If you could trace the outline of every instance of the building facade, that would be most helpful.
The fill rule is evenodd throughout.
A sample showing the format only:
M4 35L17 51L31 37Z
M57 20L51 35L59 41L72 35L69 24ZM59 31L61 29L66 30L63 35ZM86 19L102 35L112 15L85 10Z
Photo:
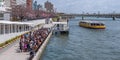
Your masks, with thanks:
M4 0L6 8L7 7L11 7L16 5L16 0Z
M10 20L10 11L9 11L11 8L11 0L1 0L0 3L0 20Z
M2 12L6 9L3 9L4 5L4 2L1 0L0 1L0 20L4 19L3 18L3 13Z
M48 1L47 2L46 1L44 5L45 7L47 12L53 12L54 11L54 7L52 3Z
M36 0L33 4L33 10L37 10L37 2Z
M26 0L26 5L28 9L28 10L32 10L33 2L32 0Z

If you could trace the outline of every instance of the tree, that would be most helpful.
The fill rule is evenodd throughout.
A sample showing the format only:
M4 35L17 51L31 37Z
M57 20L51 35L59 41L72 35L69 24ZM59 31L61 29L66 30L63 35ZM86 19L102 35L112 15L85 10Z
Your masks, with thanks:
M15 21L24 21L22 20L26 18L26 7L25 7L21 5L15 5L17 6L12 6L12 13L11 11L12 16L12 20Z

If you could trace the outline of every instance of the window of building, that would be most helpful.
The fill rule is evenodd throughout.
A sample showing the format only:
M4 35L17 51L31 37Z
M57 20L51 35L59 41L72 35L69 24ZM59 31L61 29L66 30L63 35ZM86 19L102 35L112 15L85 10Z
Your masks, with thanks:
M3 15L4 14L0 13L0 17L3 17Z

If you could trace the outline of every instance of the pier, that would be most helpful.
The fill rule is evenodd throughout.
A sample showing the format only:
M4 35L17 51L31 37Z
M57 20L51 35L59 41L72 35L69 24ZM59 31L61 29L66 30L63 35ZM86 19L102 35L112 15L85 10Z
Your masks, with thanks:
M8 45L10 46L5 46L3 49L1 46L0 53L1 51L0 58L0 59L5 60L17 60L19 58L21 60L28 60L30 57L30 53L28 52L20 52L19 49L20 45L19 47L20 38L18 39L14 42L10 44ZM45 19L40 19L42 20L29 21L29 23L32 22L33 23L32 27L33 26L35 27L31 30L29 31L33 31L43 28L51 28L51 30L54 25L52 24L45 24ZM47 44L47 42L48 42L50 37L52 33L52 30L48 36L49 37L45 39L44 42L38 51L35 55L33 59L34 60L38 59L39 58L38 55L39 57L42 53L42 52L44 49ZM5 40L12 38L19 35L23 35L27 33L23 32L22 33L18 33L7 34L5 35L4 33L4 36L8 36L11 37L6 39L2 38L4 39L3 42L5 42ZM2 37L2 35L0 35L1 39ZM13 36L11 35L13 34ZM39 52L40 50L41 52ZM38 26L39 25L41 26ZM12 53L9 53L10 52Z
M30 23L32 22L32 26L31 24L32 29L22 33L23 34L17 34L21 36L14 42L13 40L13 43L9 44L10 46L7 45L7 46L3 48L1 46L1 51L0 52L3 52L0 54L0 58L2 59L9 60L10 59L15 60L19 58L21 59L19 60L39 60L44 50L47 45L47 44L49 41L50 37L51 37L53 32L55 28L57 28L56 24L64 24L68 26L68 22L65 20L61 20L63 19L59 20L62 22L53 22L51 18L50 18L48 22L49 23L45 23L45 20L47 19L43 19L32 21L27 22ZM40 45L38 45L37 51L35 48L35 52L34 56L30 56L30 51L24 52L25 51L27 51L23 49L23 51L22 53L20 49L20 44L22 36L26 36L26 34L31 34L32 31L34 34L34 31L38 31L42 29L44 29L44 28L46 29L50 29L48 30L50 31L48 36L44 39L42 41ZM60 28L59 32L64 31L68 31L68 27L65 27L61 26L62 30ZM13 37L11 36L10 36L11 38ZM2 41L5 42L5 40ZM30 39L29 36L28 38ZM10 52L12 53L7 53ZM44 31L46 30L42 30ZM5 57L7 58L4 58Z

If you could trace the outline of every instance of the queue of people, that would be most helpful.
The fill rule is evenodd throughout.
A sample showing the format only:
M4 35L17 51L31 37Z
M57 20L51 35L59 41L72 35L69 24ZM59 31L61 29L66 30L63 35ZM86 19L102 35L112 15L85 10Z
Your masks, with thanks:
M47 37L50 32L50 29L44 28L39 29L34 31L32 31L21 36L19 44L20 51L23 52L30 52L30 56L34 56L35 52L37 52L37 51L40 47L44 41Z

